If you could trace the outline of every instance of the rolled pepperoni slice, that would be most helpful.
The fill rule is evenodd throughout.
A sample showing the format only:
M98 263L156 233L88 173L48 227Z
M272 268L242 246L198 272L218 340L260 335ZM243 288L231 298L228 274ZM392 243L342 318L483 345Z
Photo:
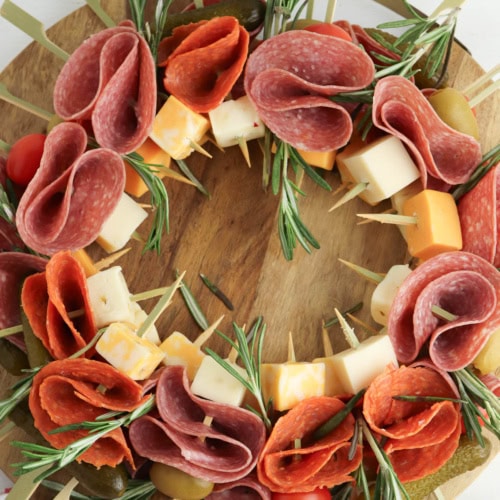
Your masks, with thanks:
M331 101L330 97L341 92L360 89L371 83L374 75L374 65L363 49L348 41L303 30L295 30L278 35L265 41L249 56L245 73L245 89L262 119L272 132L284 141L295 147L305 150L323 151L336 149L346 144L352 134L352 122L348 112L345 108Z
M151 129L156 110L156 80L155 65L151 52L147 43L131 24L122 22L122 25L106 29L88 38L80 47L75 50L63 67L56 81L54 92L54 111L65 120L91 120L96 140L101 146L124 154L134 151L145 141Z
M27 246L42 254L52 255L62 250L73 250L85 247L96 239L105 221L110 215L120 199L125 183L125 173L123 159L116 153L108 149L98 149L86 151L87 137L84 128L75 123L62 123L53 129L47 137L40 167L21 198L16 215L16 223L21 237Z
M238 480L248 475L254 467L265 440L265 428L261 419L247 410L237 407L205 400L194 395L191 391L184 366L167 366L162 371L156 389L157 404L159 418L147 415L133 422L130 426L129 435L134 450L141 456L178 468L193 476L216 483L226 483ZM203 421L206 416L212 417L211 426L206 425Z
M499 237L500 229L500 164L497 164L483 177L475 187L464 195L459 201L458 206L463 242L463 250L479 255L496 267L500 267L500 241Z
M310 436L317 428L344 408L344 403L336 398L323 396L308 398L299 403L277 421L260 456L257 466L258 480L272 491L287 493L298 492L308 492L319 487L332 487L354 479L350 475L361 463L361 447L357 447L353 458L349 459L348 455L355 424L354 417L349 415L332 431L319 440L308 443ZM299 447L294 446L298 439L303 444Z
M400 287L390 310L387 329L398 359L402 363L409 364L427 350L431 359L437 367L446 371L454 371L462 368L471 363L494 331L500 327L500 275L496 268L480 257L464 251L443 253L421 264L408 276ZM438 306L456 316L452 321L444 321L432 312L432 306Z
M162 57L169 56L160 64L165 66L164 86L166 90L195 112L206 113L218 106L230 92L243 70L248 54L249 34L239 23L236 18L229 16L222 16L207 21L189 25L181 30L175 30L171 40L167 38L163 43L161 50Z
M440 372L428 367L402 367L398 368L390 367L373 381L366 391L363 402L363 414L370 428L380 435L385 437L384 451L388 454L389 458L398 477L403 483L420 479L436 471L444 465L458 447L461 430L461 416L458 404L445 400L436 402L396 400L393 396L430 396L440 398L456 398L456 389L450 386L448 379L441 376Z
M110 411L132 411L144 402L141 386L108 364L102 362L81 358L54 361L45 366L35 375L29 398L29 404L35 426L52 446L58 449L63 449L75 441L88 435L87 430L74 430L57 433L49 432L60 427L86 421L93 421L97 417ZM125 460L133 465L132 454L121 429L115 429L101 438L79 457L76 461L84 461L99 467L104 465L115 466Z
M44 272L32 275L25 280L21 295L22 306L35 335L39 338L54 359L65 359L84 347L93 339L97 332L86 284L86 277L83 268L69 252L60 252L51 258ZM80 313L75 317L71 318L70 313L76 311ZM95 351L89 350L85 356L91 356Z
M379 128L399 138L406 146L420 170L423 185L432 189L448 190L450 186L462 183L468 180L471 174L482 158L481 147L477 140L472 137L454 130L442 121L419 89L411 82L400 76L388 76L378 81L375 87L372 113L373 123Z

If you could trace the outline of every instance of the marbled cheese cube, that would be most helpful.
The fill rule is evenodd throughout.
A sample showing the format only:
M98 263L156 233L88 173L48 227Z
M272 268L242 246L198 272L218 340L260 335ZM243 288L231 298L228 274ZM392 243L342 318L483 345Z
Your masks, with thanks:
M140 328L142 324L147 318L147 314L141 307L137 302L130 301L129 306L130 311L131 315L131 328L136 331ZM154 324L142 335L142 338L146 339L150 341L156 345L160 345L161 341L157 329Z
M164 365L180 365L186 367L187 374L189 381L193 380L202 362L206 355L202 352L200 348L190 341L186 336L179 332L175 331L170 335L161 343L160 347L165 353L165 357L163 361Z

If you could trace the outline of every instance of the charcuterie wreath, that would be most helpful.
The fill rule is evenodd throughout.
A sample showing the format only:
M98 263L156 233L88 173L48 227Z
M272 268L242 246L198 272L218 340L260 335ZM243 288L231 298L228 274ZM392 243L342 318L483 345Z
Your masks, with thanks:
M497 452L500 429L498 369L500 364L499 127L499 98L490 79L452 39L460 8L442 5L428 19L403 2L408 18L371 29L334 17L334 2L325 2L322 18L314 20L312 2L228 0L187 7L185 2L121 2L93 2L60 22L41 43L34 43L2 73L1 186L0 321L4 392L0 407L3 440L2 467L16 482L8 498L65 498L263 498L424 498L435 490L452 499ZM4 1L0 13L33 35L36 25L11 2Z

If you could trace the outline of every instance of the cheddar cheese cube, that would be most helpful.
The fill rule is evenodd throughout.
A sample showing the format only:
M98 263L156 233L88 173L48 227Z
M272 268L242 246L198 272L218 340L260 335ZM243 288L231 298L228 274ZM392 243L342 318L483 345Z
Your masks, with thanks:
M312 166L321 168L325 170L332 170L335 163L336 154L336 150L332 150L323 152L315 151L308 151L298 150L298 152L301 156L308 164Z
M161 343L160 348L164 351L165 355L163 362L166 365L180 365L186 368L188 379L192 382L202 362L206 355L202 352L200 348L188 339L186 336L179 332L176 331L171 334Z
M115 322L132 322L132 317L130 307L130 293L125 279L120 266L114 266L101 271L87 278L87 286L90 302L97 328L101 328Z
M159 165L165 168L170 168L171 159L170 155L162 149L154 142L148 138L136 151L143 159L145 163L152 165ZM133 167L125 160L125 169L126 175L125 192L132 196L139 198L148 191L148 188L141 177ZM166 175L162 170L158 170L155 174L158 178L162 178Z
M367 387L373 380L378 375L383 372L388 365L398 366L396 356L390 340L387 335L377 335L369 338L363 342L356 348L348 349L330 357L331 369L336 375L342 388L342 394L354 394Z
M365 146L353 154L344 158L343 162L356 184L361 183L367 183L367 188L363 193L363 197L369 204L376 204L390 197L397 192L420 177L420 172L402 143L399 139L393 136L385 136Z
M71 252L73 257L78 261L84 270L86 277L92 276L98 272L98 270L95 265L94 262L85 249L81 249L75 250Z
M222 148L233 146L238 144L240 140L250 141L264 136L265 132L265 127L249 98L246 95L238 99L224 101L217 107L208 113L210 120L212 131L218 145Z
M134 380L143 380L149 377L161 362L166 354L157 346L148 340L137 336L134 330L122 323L111 323L96 344L96 351L111 365Z
M416 224L406 226L406 236L409 254L422 260L426 260L440 253L462 249L462 238L460 222L457 207L453 197L450 193L426 189L404 202L402 215L414 216L417 220Z
M134 232L147 217L147 212L129 196L123 193L118 204L113 212L103 225L96 241L103 249L109 253L122 249L130 239Z
M265 400L272 399L274 408L279 411L283 411L293 408L296 404L305 399L311 397L324 395L325 389L325 365L321 363L293 362L279 364L261 364L261 373L262 387Z
M192 146L193 143L199 144L210 128L210 121L202 115L193 111L186 106L173 96L170 96L155 117L150 138L162 149L170 155L173 159L178 160L183 159L190 155L194 150Z
M398 215L403 213L403 206L406 201L410 198L414 196L423 190L422 183L420 179L415 181L396 193L391 197L391 203L392 207ZM398 229L399 229L404 239L406 240L406 226L402 225L398 225Z
M192 392L201 397L217 402L236 406L240 406L244 398L246 390L245 386L210 356L205 356L193 380L191 387ZM226 360L244 379L247 379L247 374L245 370L236 364Z
M390 308L399 288L402 283L411 272L411 270L408 265L394 265L389 270L381 282L377 284L371 298L371 313L372 317L378 324L387 325Z

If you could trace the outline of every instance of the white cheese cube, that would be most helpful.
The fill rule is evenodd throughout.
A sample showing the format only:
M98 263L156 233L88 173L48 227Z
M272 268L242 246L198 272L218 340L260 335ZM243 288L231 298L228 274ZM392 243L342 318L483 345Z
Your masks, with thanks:
M102 226L101 231L96 241L103 249L109 253L122 249L127 243L134 232L147 217L147 212L127 194L123 193L119 202L115 209Z
M201 397L217 402L236 406L240 406L243 400L246 389L242 384L210 356L205 355L191 385L191 389L193 393ZM233 363L228 361L234 369L242 375L246 380L247 376L246 370Z
M132 322L132 317L130 307L130 293L125 279L120 266L114 266L87 278L87 286L91 304L97 328L101 328L115 322Z
M386 326L388 322L389 310L396 294L401 284L411 272L411 270L408 265L394 265L389 270L384 278L376 287L372 295L371 302L371 314L373 319L379 324Z
M134 330L121 323L111 323L96 344L96 351L111 365L134 380L143 380L149 377L161 362L165 354L159 347L146 339L137 336Z
M248 141L258 138L263 137L265 132L265 127L249 98L246 95L236 100L229 100L222 103L216 108L209 112L209 116L213 133L218 145L223 148L237 145L240 139Z
M406 201L414 196L423 190L422 184L420 180L415 181L393 195L391 197L391 203L392 207L396 212L398 214L403 214L403 206ZM403 236L406 240L406 226L402 225L397 226Z
M393 136L386 136L362 148L350 156L344 159L344 164L356 183L366 182L368 186L363 195L369 204L375 204L390 197L420 177L420 172L402 143L399 139Z
M335 355L331 357L333 366L338 378L342 385L343 393L347 393L354 394L367 387L373 380L378 375L384 371L387 365L391 364L398 367L396 356L389 338L387 335L377 335L372 337L361 343L356 349L352 348Z
M155 117L150 137L156 144L170 155L173 159L178 160L183 159L190 155L194 150L191 143L200 144L210 128L210 121L202 115L193 111L178 100L175 96L170 96Z
M129 307L131 314L131 326L133 330L138 330L146 319L148 315L140 306L137 302L129 301ZM157 330L154 323L141 337L150 341L156 345L160 345L161 341Z
M313 359L313 363L320 363L324 365L325 369L324 395L332 397L342 395L344 394L344 390L336 372L334 363L332 363L332 356L327 356L329 357L324 357Z
M291 362L279 364L261 364L261 371L262 387L265 400L272 399L274 408L279 411L287 410L292 408L301 401L310 397L324 395L325 387L325 365L321 363Z

